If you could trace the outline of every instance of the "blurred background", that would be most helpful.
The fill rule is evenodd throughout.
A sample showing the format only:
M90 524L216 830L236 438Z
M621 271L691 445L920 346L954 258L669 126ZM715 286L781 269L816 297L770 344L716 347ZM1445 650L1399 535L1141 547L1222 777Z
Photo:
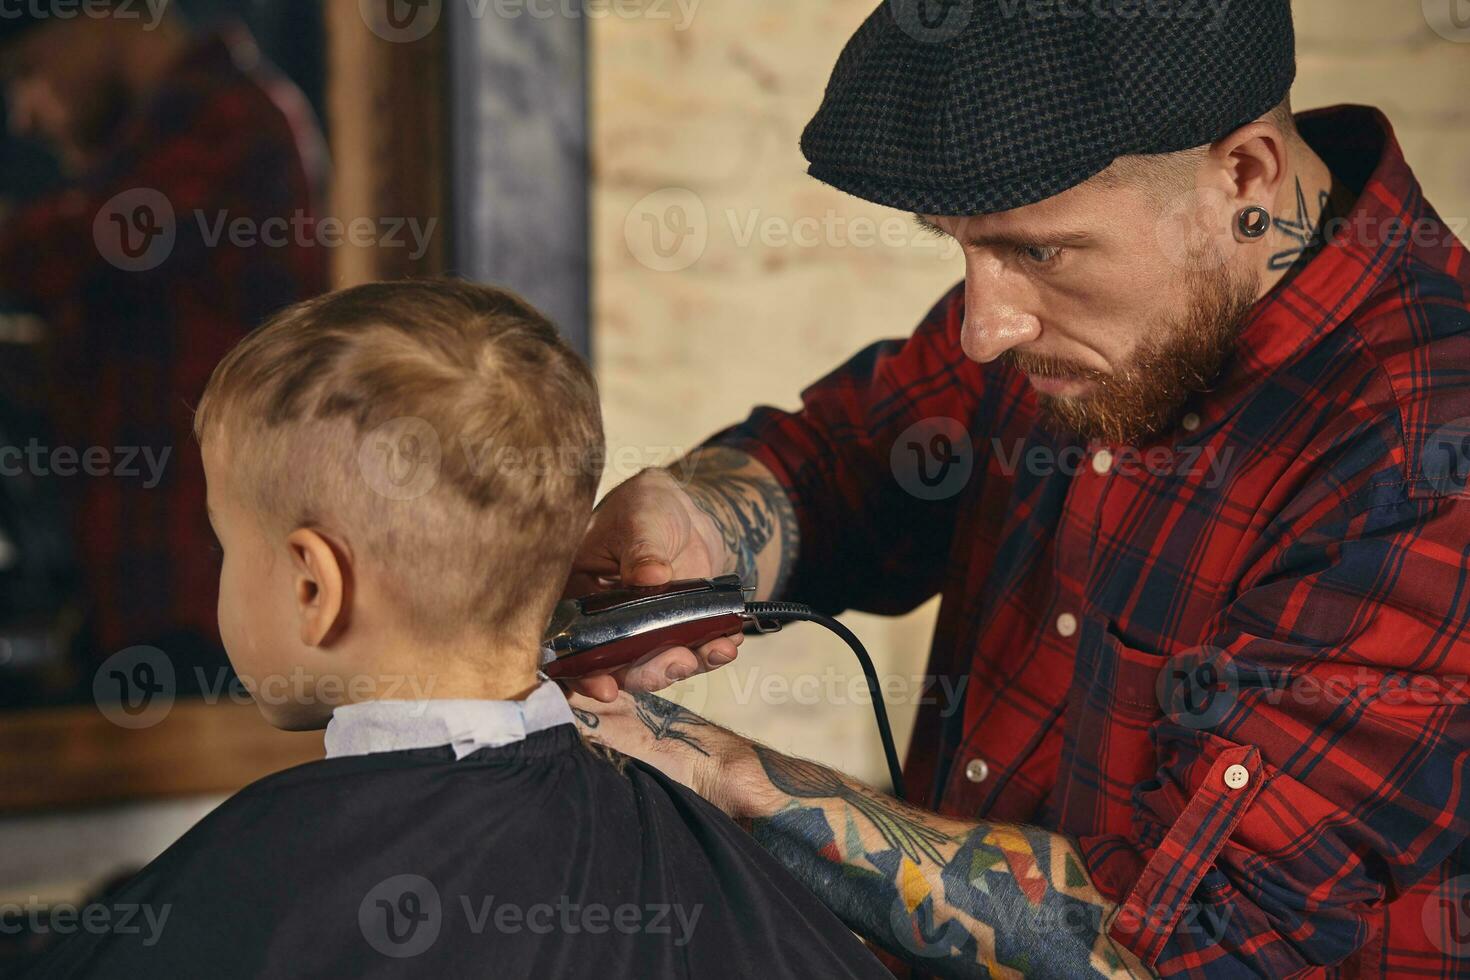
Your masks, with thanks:
M323 290L376 278L451 272L514 287L547 312L591 359L602 388L609 454L604 491L644 467L668 464L758 403L795 407L800 389L875 339L905 334L963 271L958 254L915 228L911 217L846 197L806 177L797 142L841 47L877 0L743 0L239 0L115 2L105 24L83 16L24 25L0 16L8 134L0 143L0 912L79 900L157 853L229 793L259 776L321 755L320 733L282 734L267 727L233 680L214 631L215 569L189 412L218 356L277 308ZM1297 0L1298 110L1347 101L1385 110L1431 200L1463 237L1470 210L1470 22L1454 1ZM812 627L747 642L736 664L672 689L678 701L778 747L887 784L862 678L840 641ZM901 744L919 704L933 605L901 618L843 617L874 653ZM0 916L0 976L54 938Z

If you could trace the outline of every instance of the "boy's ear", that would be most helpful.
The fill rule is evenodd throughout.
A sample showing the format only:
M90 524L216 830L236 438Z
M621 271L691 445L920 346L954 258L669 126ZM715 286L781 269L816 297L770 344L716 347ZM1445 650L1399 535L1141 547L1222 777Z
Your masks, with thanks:
M351 567L345 551L316 531L308 528L298 528L287 537L287 544L293 565L293 583L300 624L300 639L304 645L316 647L327 646L346 628L351 608Z

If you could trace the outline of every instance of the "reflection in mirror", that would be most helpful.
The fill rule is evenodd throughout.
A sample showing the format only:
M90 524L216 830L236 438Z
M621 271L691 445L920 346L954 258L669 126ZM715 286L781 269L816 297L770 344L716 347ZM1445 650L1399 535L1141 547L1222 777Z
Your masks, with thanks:
M215 544L205 513L203 478L191 434L192 407L219 357L278 309L326 289L331 256L312 236L327 201L328 159L323 131L324 60L322 5L298 0L182 0L175 4L83 5L77 17L10 16L0 22L0 59L8 127L0 152L0 588L0 707L56 705L108 698L137 701L148 693L146 670L98 670L112 655L142 646L166 650L181 697L231 682L215 623ZM149 664L134 651L128 664Z

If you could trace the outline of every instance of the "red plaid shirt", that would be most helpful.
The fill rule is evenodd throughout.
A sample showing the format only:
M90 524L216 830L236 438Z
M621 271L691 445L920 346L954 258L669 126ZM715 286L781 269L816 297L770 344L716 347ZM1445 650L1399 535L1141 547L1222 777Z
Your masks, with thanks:
M126 127L103 165L75 185L28 205L0 226L0 294L40 314L51 330L46 346L56 444L81 454L94 447L106 452L108 475L49 476L73 508L77 549L92 606L93 640L99 657L133 643L157 643L178 654L181 644L218 644L216 617L218 568L206 515L204 481L191 414L215 364L239 339L281 307L327 288L327 249L314 245L234 245L227 234L212 243L209 236L224 212L230 221L313 216L325 168L324 145L305 99L289 82L267 69L249 35L237 29L202 39ZM116 195L141 191L160 193L173 210L176 239L161 264L138 272L119 267L105 257L102 244L113 209L129 220L137 202ZM147 447L158 460L168 451L161 481L151 487L148 464L135 447Z
M954 816L1036 825L1076 838L1098 889L1124 907L1111 933L1165 976L1470 976L1470 645L1470 505L1463 499L1470 462L1470 257L1425 201L1384 117L1369 108L1346 107L1302 116L1303 134L1360 198L1346 228L1299 275L1256 304L1220 385L1186 405L1178 428L1137 449L1070 442L1039 429L1034 392L1010 366L969 362L961 353L962 288L947 294L908 341L876 344L806 391L795 415L764 408L714 440L753 452L786 486L798 512L802 553L786 594L828 609L903 613L937 592L943 599L930 661L932 703L922 706L906 765L912 801Z

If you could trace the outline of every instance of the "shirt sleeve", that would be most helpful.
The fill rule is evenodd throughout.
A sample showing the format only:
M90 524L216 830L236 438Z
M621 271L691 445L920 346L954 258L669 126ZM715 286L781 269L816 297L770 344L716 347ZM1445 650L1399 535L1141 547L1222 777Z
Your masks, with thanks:
M955 508L975 474L976 424L984 415L989 372L965 357L958 341L963 315L963 286L959 284L934 306L910 338L873 344L803 391L801 410L791 413L759 406L745 422L716 434L707 443L742 449L769 467L792 500L800 535L798 560L785 592L815 607L833 613L849 608L892 615L910 610L939 590L953 531Z
M1298 512L1276 522L1279 528L1310 527L1306 534L1282 534L1222 614L1209 642L1161 664L1155 690L1166 716L1151 727L1159 769L1132 788L1133 834L1083 837L1078 842L1097 886L1121 904L1110 934L1165 976L1287 976L1341 962L1370 939L1384 905L1433 877L1467 838L1470 805L1465 776L1470 724L1466 679L1470 672L1470 556L1470 500L1405 495L1401 484L1360 493L1355 507L1333 507L1326 516ZM1108 636L1119 663L1148 663L1151 656ZM1113 695L1142 704L1152 691Z

